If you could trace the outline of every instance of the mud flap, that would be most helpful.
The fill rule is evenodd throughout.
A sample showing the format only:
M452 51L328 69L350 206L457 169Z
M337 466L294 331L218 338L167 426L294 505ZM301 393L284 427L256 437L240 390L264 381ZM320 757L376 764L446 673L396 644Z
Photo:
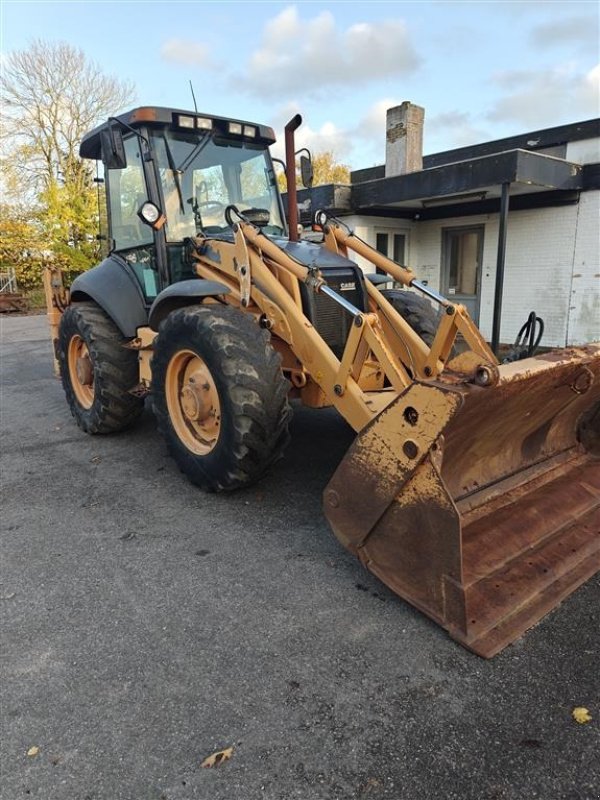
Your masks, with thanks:
M389 587L446 628L455 639L484 657L490 657L514 640L600 568L600 345L558 352L500 367L499 384L485 389L469 385L413 384L358 436L324 492L324 511L338 539Z

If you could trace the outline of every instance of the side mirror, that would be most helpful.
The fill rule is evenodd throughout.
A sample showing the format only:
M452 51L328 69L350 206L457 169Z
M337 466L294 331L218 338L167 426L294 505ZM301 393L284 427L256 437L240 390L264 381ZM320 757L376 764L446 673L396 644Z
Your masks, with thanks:
M300 157L300 168L301 178L303 186L310 189L313 185L314 175L312 160L309 152L308 156L302 155Z
M101 132L102 160L106 168L111 169L124 169L127 165L126 155L125 153L122 130L118 125L112 125Z

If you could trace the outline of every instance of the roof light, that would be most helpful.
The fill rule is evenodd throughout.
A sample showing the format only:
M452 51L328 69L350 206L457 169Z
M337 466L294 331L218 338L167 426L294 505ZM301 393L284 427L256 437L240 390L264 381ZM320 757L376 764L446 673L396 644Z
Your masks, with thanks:
M228 126L228 130L230 134L237 135L242 135L242 124L234 122L230 122Z
M178 115L178 125L181 127L190 129L195 127L195 118L191 116Z
M205 118L201 118L197 117L196 120L196 127L203 130L212 130L213 124L212 119Z
M244 137L245 136L251 138L255 138L257 134L257 132L256 127L248 125L244 125L243 130Z

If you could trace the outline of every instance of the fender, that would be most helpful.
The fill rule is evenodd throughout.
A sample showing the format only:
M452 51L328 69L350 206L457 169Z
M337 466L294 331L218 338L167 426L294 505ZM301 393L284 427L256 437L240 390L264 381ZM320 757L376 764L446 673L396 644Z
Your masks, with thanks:
M172 311L178 308L193 304L194 299L212 296L213 297L230 293L229 287L217 281L196 278L178 282L161 291L154 301L150 309L148 324L152 330L157 331L162 320Z
M75 302L90 299L94 300L114 322L125 337L131 338L136 336L137 328L147 325L148 315L144 296L141 288L133 274L129 270L125 262L112 254L97 266L78 276L71 286L71 301Z

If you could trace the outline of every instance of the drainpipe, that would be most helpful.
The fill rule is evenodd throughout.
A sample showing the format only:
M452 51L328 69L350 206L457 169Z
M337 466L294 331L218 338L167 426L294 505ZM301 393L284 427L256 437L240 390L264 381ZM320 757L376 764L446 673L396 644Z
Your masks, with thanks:
M298 241L298 213L296 179L296 163L295 154L294 131L302 124L302 115L296 114L285 126L286 181L287 185L288 223L290 241Z
M506 182L502 184L498 242L493 318L491 348L498 357L499 346L503 291L506 245L509 205L509 197L510 183Z

